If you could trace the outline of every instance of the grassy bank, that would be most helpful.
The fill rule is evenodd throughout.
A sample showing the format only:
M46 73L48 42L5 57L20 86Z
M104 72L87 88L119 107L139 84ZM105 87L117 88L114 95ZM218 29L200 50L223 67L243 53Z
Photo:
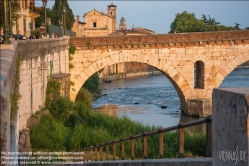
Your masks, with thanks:
M160 127L146 126L138 122L135 122L124 116L122 117L113 117L103 114L94 112L82 102L73 103L67 98L57 98L51 106L50 115L43 116L40 123L31 127L31 142L33 151L75 151L80 149L86 147L114 140L118 140L123 137L127 137L133 135L158 129ZM205 135L201 134L191 135L185 132L185 151L198 156L205 156ZM164 151L165 157L177 157L178 151L178 132L170 132L164 134ZM158 135L148 137L148 158L158 158ZM139 157L143 157L143 139L135 140L135 156ZM125 143L125 152L126 156L130 156L130 142ZM117 144L117 156L120 156L121 152L120 144ZM110 147L110 154L113 147Z
M60 84L54 80L49 80L46 91L46 109L49 109L51 114L47 115L43 115L39 123L30 127L30 136L32 148L33 151L60 152L58 151L76 151L83 148L96 145L131 136L160 129L159 127L144 125L142 123L133 121L124 116L120 117L113 117L105 114L93 112L91 109L92 98L93 98L91 94L99 94L98 85L99 81L97 76L93 75L81 89L77 95L75 103L71 102L69 98L60 96ZM196 156L205 156L206 139L205 134L190 134L185 131L185 148L186 154L190 154ZM172 158L173 157L178 157L178 131L170 132L164 133L164 157ZM158 158L158 135L148 136L148 158ZM142 158L143 154L143 141L142 138L135 141L135 154L136 158ZM126 156L130 156L130 141L125 142L125 152ZM121 146L119 142L116 147L117 151L117 156L121 156ZM112 154L112 148L110 145L109 150Z

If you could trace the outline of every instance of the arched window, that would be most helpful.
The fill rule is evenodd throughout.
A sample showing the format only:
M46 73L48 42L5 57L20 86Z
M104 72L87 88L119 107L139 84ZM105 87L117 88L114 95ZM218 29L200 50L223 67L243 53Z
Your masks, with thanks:
M194 65L194 86L195 88L199 88L204 89L204 78L205 80L204 72L205 74L204 69L205 69L204 66L204 62L200 61L196 61Z

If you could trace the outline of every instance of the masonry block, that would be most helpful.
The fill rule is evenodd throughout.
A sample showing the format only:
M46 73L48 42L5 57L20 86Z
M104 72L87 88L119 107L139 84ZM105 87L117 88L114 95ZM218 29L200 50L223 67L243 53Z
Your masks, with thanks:
M198 98L194 99L189 99L187 100L188 110L187 115L189 115L203 117L207 116L211 114L211 100L209 99L201 98Z
M248 139L249 131L249 118L248 114L249 108L249 88L226 88L216 89L216 87L213 91L212 100L213 105L212 106L212 148L213 162L213 166L248 166L249 164L248 157L249 143Z

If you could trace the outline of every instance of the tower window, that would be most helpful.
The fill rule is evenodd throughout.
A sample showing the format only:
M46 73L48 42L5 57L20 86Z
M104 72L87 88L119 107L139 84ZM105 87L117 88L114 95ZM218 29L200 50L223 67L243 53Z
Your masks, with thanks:
M110 14L112 15L112 11Z
M95 22L93 22L93 27L97 27L97 23Z

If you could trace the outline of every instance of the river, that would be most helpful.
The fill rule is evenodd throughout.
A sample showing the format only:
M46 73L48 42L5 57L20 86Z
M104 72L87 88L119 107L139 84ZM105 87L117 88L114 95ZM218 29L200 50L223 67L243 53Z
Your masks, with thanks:
M160 74L161 75L156 75L144 77L138 77L130 78L119 80L115 80L110 83L103 83L99 86L102 90L102 97L95 101L92 106L96 111L104 112L111 115L118 116L127 115L130 119L141 122L147 125L152 125L166 127L177 125L180 121L184 122L193 120L198 118L194 117L190 117L185 115L181 113L180 106L180 101L177 93L175 89L168 79L164 75ZM221 88L230 87L249 87L249 68L238 68L233 71L225 78L220 86ZM162 109L161 106L167 106L167 109Z

